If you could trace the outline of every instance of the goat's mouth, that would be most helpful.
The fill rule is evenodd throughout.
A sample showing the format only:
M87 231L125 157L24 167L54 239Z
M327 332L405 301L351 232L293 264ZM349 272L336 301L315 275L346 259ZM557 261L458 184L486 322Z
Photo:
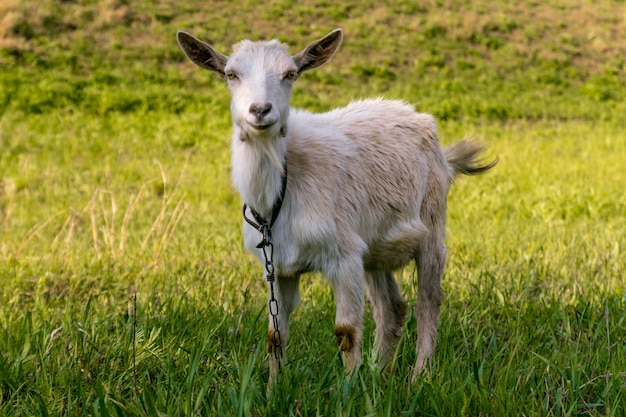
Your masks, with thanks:
M269 129L277 123L275 122L269 122L271 123L261 124L249 123L250 126L254 129L259 131L263 131Z

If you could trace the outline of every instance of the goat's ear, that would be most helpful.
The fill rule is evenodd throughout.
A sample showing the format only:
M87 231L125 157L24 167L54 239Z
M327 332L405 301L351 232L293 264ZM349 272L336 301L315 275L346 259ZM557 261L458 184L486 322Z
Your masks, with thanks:
M293 56L293 58L298 68L298 74L317 67L325 63L332 57L339 47L342 41L343 37L341 29L336 29L320 39L311 43L304 50Z
M208 70L213 71L225 77L224 69L228 59L228 57L218 52L206 43L199 40L187 32L181 31L177 31L177 40L181 48L189 59L196 64L201 67Z

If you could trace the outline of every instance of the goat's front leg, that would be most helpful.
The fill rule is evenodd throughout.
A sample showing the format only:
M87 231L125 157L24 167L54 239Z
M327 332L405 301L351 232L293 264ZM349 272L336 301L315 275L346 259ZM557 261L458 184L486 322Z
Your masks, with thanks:
M276 332L273 315L276 311L270 310L269 319L269 325L267 337L267 351L269 355L269 362L270 372L268 386L269 388L275 382L279 368L279 361L286 362L285 349L289 334L289 319L290 315L295 309L299 303L300 298L299 293L299 276L277 276L274 285L275 297L277 306L273 306L270 293L270 309L277 308L277 315L276 320L278 327L278 332Z
M340 265L336 274L329 274L333 285L336 305L335 336L347 371L351 372L361 364L360 343L362 335L364 307L364 291L363 287L364 271L360 259L352 262L345 262Z

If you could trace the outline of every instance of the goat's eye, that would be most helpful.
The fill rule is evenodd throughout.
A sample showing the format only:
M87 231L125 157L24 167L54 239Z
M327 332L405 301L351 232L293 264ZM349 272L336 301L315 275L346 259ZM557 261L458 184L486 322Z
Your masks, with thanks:
M289 71L285 74L284 79L287 80L295 80L297 77L297 71Z
M225 74L227 79L229 80L233 80L237 79L237 76L235 72L231 71L227 71Z

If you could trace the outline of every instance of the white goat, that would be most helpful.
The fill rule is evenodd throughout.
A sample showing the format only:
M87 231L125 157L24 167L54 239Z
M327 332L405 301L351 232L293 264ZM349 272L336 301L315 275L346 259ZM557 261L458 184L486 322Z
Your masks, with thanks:
M319 270L328 277L334 288L336 304L335 335L347 369L352 371L360 362L360 341L362 336L365 290L371 303L376 324L375 340L383 366L392 358L400 337L406 313L406 306L392 272L414 259L418 269L417 335L415 374L423 369L434 348L442 296L440 284L446 253L444 242L448 185L460 174L478 174L492 168L498 160L481 166L477 159L483 147L465 140L441 150L432 115L419 113L403 102L378 99L358 101L327 113L315 114L289 108L293 83L303 72L321 66L334 55L342 40L342 32L338 28L292 57L279 41L259 42L243 41L235 45L231 56L226 56L186 32L177 32L178 42L187 56L200 67L218 73L226 80L232 96L231 107L234 130L232 141L232 178L243 200L259 218L272 219L273 260L276 272L277 327L270 316L267 347L270 354L270 382L275 378L279 364L275 349L283 351L288 337L289 317L299 303L299 280L302 273ZM255 228L244 222L244 245L265 263L263 252L257 245L261 236ZM275 342L276 329L280 336L278 346Z

